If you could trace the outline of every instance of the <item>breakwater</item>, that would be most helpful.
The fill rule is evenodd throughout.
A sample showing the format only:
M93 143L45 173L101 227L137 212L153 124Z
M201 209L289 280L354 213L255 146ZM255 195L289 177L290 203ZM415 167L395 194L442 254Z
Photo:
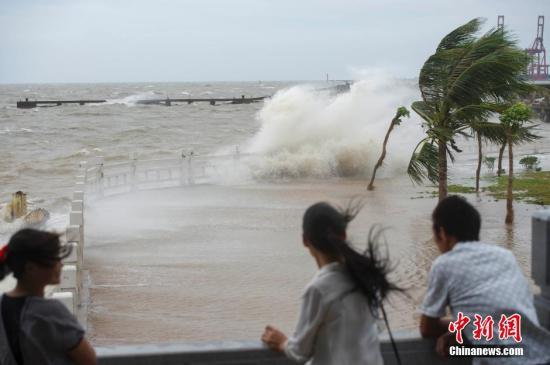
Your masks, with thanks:
M149 105L158 105L171 106L177 104L208 103L211 105L216 105L216 103L243 104L249 104L259 102L271 96L250 97L246 97L243 95L239 98L174 98L152 99L142 99L135 102L136 104ZM59 106L73 104L83 105L90 104L100 104L108 102L104 99L92 99L70 100L30 100L27 98L23 101L18 101L15 106L20 109L29 109L39 107Z

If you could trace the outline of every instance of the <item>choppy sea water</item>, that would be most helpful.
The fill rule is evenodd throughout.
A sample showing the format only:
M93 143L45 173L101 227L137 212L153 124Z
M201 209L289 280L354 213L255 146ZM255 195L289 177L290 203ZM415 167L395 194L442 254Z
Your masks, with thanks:
M194 104L170 108L157 106L135 105L136 100L169 97L175 98L196 97L238 97L242 94L250 95L271 95L278 89L287 85L283 83L263 84L259 83L205 84L109 84L86 85L72 84L48 85L0 85L0 204L7 202L14 191L21 190L27 193L31 206L41 206L53 212L50 224L55 228L61 229L65 224L76 168L80 161L86 160L95 155L104 155L107 163L127 159L130 153L136 153L139 159L173 157L192 150L199 154L214 152L221 147L235 145L252 135L257 126L254 122L254 116L262 104L242 105L221 105L213 107L207 104ZM48 107L23 110L15 107L17 101L26 97L32 100L57 99L107 99L109 103L98 105L66 105L62 107ZM0 239L8 239L11 228L0 224Z
M390 255L396 266L394 279L409 289L412 298L393 298L390 314L392 325L403 330L416 327L415 307L422 296L427 270L437 253L431 241L429 214L436 201L424 192L429 188L413 186L403 173L414 144L422 135L419 119L414 115L395 130L390 139L388 155L374 192L366 194L365 179L378 155L381 141L397 105L408 105L418 97L415 85L409 81L371 79L354 84L350 92L338 95L316 90L327 86L319 83L256 83L37 85L0 86L0 205L6 202L14 191L23 190L29 195L31 206L41 206L52 212L49 228L64 229L78 163L101 154L107 163L127 160L130 153L137 153L138 159L171 158L192 150L199 155L231 153L236 148L263 156L260 163L238 171L242 175L217 184L124 195L86 203L86 266L90 273L89 330L96 345L131 343L218 339L256 338L267 321L291 331L298 309L300 293L315 270L314 263L300 243L300 220L304 209L320 199L344 205L354 197L364 198L365 208L350 228L355 243L364 244L369 228L376 223L391 227L386 233ZM516 206L517 222L512 230L504 228L504 203L469 195L484 216L483 239L511 248L528 275L530 270L529 218L537 206L522 204ZM228 97L272 95L277 96L263 103L247 105L188 104L172 106L136 105L135 100L162 97ZM25 97L32 99L109 99L107 104L81 106L77 105L26 110L15 109L15 101ZM463 141L465 148L452 169L452 181L471 183L476 154L472 143ZM545 138L534 145L519 147L516 155L537 154L548 168L550 127L542 124L540 132ZM6 240L16 227L0 222L0 240Z

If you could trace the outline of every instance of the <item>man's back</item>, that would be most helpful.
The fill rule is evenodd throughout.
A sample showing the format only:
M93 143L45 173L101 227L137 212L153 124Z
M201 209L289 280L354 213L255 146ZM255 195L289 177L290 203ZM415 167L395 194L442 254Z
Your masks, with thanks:
M434 261L433 268L437 270L441 270L447 275L449 299L449 305L453 313L462 312L470 315L483 313L488 314L506 311L519 312L534 323L539 324L533 304L533 297L529 289L529 284L520 269L514 256L510 251L494 245L485 244L480 242L464 242L458 244L449 252L442 255Z
M460 312L471 319L471 323L462 334L475 345L494 344L516 344L515 339L499 340L499 323L503 314L507 316L517 313L521 315L523 337L520 344L525 348L529 355L542 360L542 354L548 354L550 337L544 330L540 329L528 283L511 252L500 247L479 242L462 242L456 244L451 251L445 253L434 261L430 274L428 292L421 309L424 314L438 318L445 314L445 306L450 306L454 318ZM473 337L473 324L476 313L484 319L490 315L494 321L494 336L492 341L488 342L484 338L476 341ZM526 360L509 358L511 364L516 360L520 363ZM504 363L503 359L494 359L498 362Z

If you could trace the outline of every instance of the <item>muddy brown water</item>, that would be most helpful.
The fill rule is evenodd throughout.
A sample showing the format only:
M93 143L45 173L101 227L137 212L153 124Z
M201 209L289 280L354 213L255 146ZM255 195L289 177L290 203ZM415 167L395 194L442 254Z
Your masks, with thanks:
M316 270L315 262L301 243L301 220L304 210L311 204L321 200L344 205L354 198L363 198L365 206L350 226L350 239L359 247L364 247L369 229L377 223L388 228L385 235L391 259L395 267L393 278L400 285L407 288L410 297L394 296L388 308L391 326L398 330L417 328L418 315L416 311L425 289L427 271L438 252L431 238L430 214L437 200L424 193L426 188L413 187L408 179L379 180L376 191L366 194L364 181L345 180L311 181L233 186L206 185L183 188L141 192L108 198L90 205L86 212L86 264L91 276L88 320L90 336L96 346L127 344L248 339L258 339L266 323L274 324L288 333L293 330L300 303L301 292ZM484 195L478 196L472 194L467 197L480 211L483 217L482 239L512 249L526 274L530 276L530 216L538 207L516 203L516 222L511 230L503 225L505 203Z

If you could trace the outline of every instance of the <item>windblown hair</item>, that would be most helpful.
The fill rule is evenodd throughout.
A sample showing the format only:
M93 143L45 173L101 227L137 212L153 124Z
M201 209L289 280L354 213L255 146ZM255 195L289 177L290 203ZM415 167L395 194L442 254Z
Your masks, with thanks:
M481 220L479 212L469 203L463 197L452 195L439 202L432 214L433 229L435 234L438 235L441 228L445 230L446 234L455 237L458 242L473 241L478 241L481 224Z
M70 255L72 246L61 245L59 234L27 228L18 231L10 238L4 258L0 265L0 280L4 279L9 273L13 273L13 275L16 279L20 279L24 273L26 263L31 262L45 266L50 266L56 262Z
M345 209L339 210L327 203L321 202L313 205L306 210L303 219L303 230L304 238L310 242L313 247L328 256L333 258L342 260L352 279L365 296L372 313L376 315L378 309L391 291L401 291L403 290L388 280L388 275L391 270L388 257L381 258L379 254L377 242L382 231L371 228L368 239L367 249L362 253L356 251L346 239L346 230L348 225L356 216L361 208L361 204L351 204Z

